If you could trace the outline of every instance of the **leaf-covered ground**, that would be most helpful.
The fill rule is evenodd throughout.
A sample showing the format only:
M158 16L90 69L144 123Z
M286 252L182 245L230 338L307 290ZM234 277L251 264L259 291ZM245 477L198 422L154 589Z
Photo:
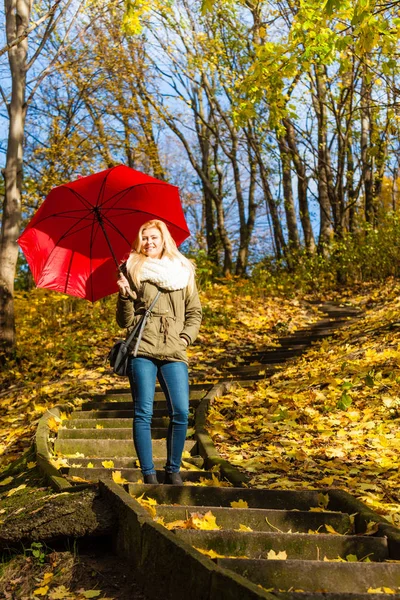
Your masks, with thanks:
M250 485L258 487L293 489L337 487L349 491L395 524L400 524L400 284L389 280L385 285L369 288L349 299L363 308L363 318L348 326L334 339L330 338L316 344L303 356L288 363L284 369L270 378L256 383L250 388L239 388L215 400L209 414L209 430L221 454L251 476Z
M16 358L7 362L0 373L0 467L5 466L20 456L31 444L39 418L50 406L71 402L77 405L90 396L127 383L111 373L105 359L113 341L124 334L115 324L115 296L93 304L63 295L42 290L34 290L28 293L18 291L15 302L18 348ZM317 319L316 311L305 303L265 293L249 281L230 280L211 286L201 293L204 317L200 335L196 345L189 349L193 381L215 381L222 376L216 364L221 356L235 361L239 353L273 342L281 330L290 332Z

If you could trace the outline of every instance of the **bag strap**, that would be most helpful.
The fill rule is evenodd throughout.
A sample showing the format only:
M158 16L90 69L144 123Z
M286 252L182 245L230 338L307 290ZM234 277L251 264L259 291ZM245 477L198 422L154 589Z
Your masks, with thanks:
M157 295L155 297L150 306L146 311L141 321L140 328L136 341L133 353L133 356L136 357L141 339L143 334L144 328L153 308L154 308L155 305L158 299L161 294L161 291L158 291Z
M138 347L142 336L145 324L160 295L161 295L161 291L158 291L149 308L145 312L125 341L126 345L129 347L139 329L138 340L135 345L135 351L137 352ZM133 355L136 356L136 354Z

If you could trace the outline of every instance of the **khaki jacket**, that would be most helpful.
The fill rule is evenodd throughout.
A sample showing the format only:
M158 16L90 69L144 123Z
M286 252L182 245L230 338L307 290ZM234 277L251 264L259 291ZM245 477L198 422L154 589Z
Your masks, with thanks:
M144 313L150 306L158 291L162 291L145 326L138 350L138 356L146 356L162 360L181 361L188 362L185 339L189 345L194 342L198 334L202 318L202 311L197 288L190 295L187 288L175 291L162 290L150 282L143 282L139 290L135 290L131 281L131 286L137 295L135 300L118 296L116 317L118 325L123 328L128 328L128 334Z

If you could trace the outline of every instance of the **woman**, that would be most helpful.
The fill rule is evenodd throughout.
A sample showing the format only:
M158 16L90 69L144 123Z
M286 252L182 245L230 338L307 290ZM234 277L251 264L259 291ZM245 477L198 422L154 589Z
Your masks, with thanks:
M167 459L165 467L165 483L179 485L182 481L179 471L187 431L189 404L188 362L186 348L197 338L202 316L202 312L194 276L195 272L194 265L180 253L165 223L159 220L153 220L144 224L139 231L126 265L126 276L122 275L118 278L119 295L117 305L117 321L120 327L132 328L149 307L159 291L161 292L145 326L136 357L130 356L128 360L128 373L134 404L133 434L135 447L145 483L158 483L152 456L151 425L155 387L157 377L165 395L170 419L167 436Z

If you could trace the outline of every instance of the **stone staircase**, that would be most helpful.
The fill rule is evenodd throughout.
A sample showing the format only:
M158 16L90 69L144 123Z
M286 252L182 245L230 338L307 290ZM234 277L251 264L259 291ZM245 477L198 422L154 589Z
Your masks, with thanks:
M135 483L143 478L138 466L132 438L133 420L133 410L130 392L126 389L108 393L106 397L96 398L82 405L81 410L73 412L68 418L62 422L54 446L54 453L67 459L68 465L61 468L62 474L73 483L78 478L87 481L97 481L102 478L111 478L114 471L118 471L125 480ZM185 443L184 461L190 468L182 468L181 473L184 481L198 481L202 478L211 478L212 474L201 468L205 460L197 454L197 444L194 438L194 412L201 400L208 392L207 388L193 386L190 392L189 438ZM161 391L157 391L155 397L152 432L153 442L153 455L159 481L163 482L164 474L163 467L166 461L166 439L168 423L168 413L165 397ZM103 464L111 461L113 465L106 468Z
M191 416L182 469L183 486L159 485L144 485L136 460L132 438L133 405L127 389L116 390L85 403L63 420L55 441L44 444L45 425L40 429L42 464L45 468L51 452L63 461L57 475L49 471L55 482L63 481L63 489L99 482L100 493L118 515L120 525L114 536L115 549L128 558L141 577L145 593L149 598L183 600L254 600L258 598L293 600L344 600L400 598L400 531L342 490L289 491L247 488L244 475L217 456L217 452L204 427L208 404L223 388L198 384L191 386L190 397ZM286 361L299 355L313 343L327 336L356 316L355 310L324 304L325 318L312 326L279 339L280 345L245 355L236 369L224 364L224 359L218 360L218 369L224 369L233 385L239 380L242 386L272 373ZM163 467L166 457L167 407L162 391L156 391L153 425L153 450L159 481L163 481Z

